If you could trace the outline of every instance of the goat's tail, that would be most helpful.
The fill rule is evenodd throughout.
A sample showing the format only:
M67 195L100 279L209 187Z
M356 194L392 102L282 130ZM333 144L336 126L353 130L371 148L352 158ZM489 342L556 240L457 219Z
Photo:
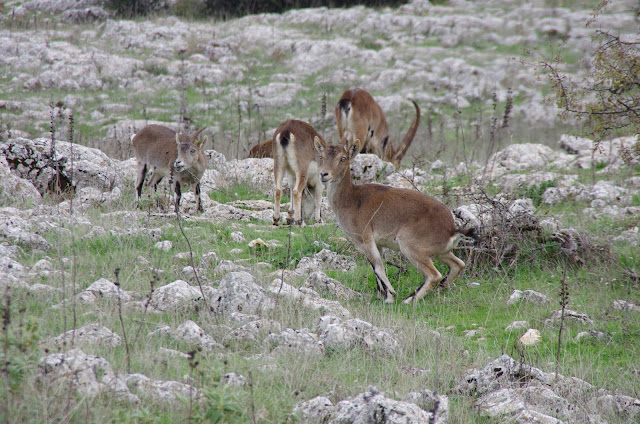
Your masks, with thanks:
M458 229L457 232L467 237L473 238L476 242L479 242L483 240L481 236L478 235L475 228L471 227L472 228L462 229Z

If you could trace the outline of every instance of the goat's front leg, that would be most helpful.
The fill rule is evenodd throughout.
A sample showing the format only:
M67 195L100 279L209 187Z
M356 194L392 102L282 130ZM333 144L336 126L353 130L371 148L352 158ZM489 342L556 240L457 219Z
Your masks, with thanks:
M199 212L203 212L203 208L201 202L201 187L199 182L195 184L194 191L196 199L196 204L198 213Z
M179 207L181 199L181 187L179 182L175 181L174 185L175 201L175 212L178 213L179 211Z
M396 295L395 291L388 279L384 268L384 264L378 248L373 240L363 243L362 250L369 261L373 269L374 274L376 278L378 292L383 298L385 303L393 303Z

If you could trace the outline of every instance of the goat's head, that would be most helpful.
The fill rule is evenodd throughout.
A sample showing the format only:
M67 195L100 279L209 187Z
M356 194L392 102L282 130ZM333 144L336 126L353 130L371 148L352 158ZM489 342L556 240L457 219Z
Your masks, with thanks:
M321 182L326 183L332 181L336 182L342 180L350 172L349 168L351 160L360 150L360 140L356 139L353 143L349 143L349 135L345 135L338 145L326 144L318 136L314 140L314 146L316 150L321 156L322 165L320 171Z
M201 160L201 156L203 153L203 148L208 140L207 135L201 138L197 138L204 129L203 127L191 137L185 134L180 134L176 133L177 157L174 163L174 169L178 172L182 172L185 170L190 168Z

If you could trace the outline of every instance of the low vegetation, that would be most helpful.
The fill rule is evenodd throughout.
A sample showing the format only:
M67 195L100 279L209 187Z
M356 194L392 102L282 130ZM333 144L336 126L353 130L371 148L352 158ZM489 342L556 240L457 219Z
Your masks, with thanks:
M407 393L427 388L450 397L450 423L497 422L481 415L472 398L455 390L468 369L481 367L503 353L549 372L578 377L600 388L640 399L640 313L612 307L618 299L640 300L640 256L634 243L613 238L623 231L637 229L638 217L585 216L586 201L566 200L550 206L542 201L545 190L559 186L559 178L570 172L587 185L600 180L619 182L639 175L637 164L614 170L598 164L583 170L554 170L556 177L505 195L487 179L479 185L473 177L477 164L510 143L547 140L554 143L565 128L530 129L524 121L514 121L511 109L520 99L506 92L503 99L493 92L463 108L445 104L423 109L418 146L406 156L403 165L416 175L441 158L453 167L462 161L469 172L453 176L435 167L429 173L436 176L419 187L452 208L472 202L486 206L497 219L479 231L484 240L477 244L462 242L454 251L468 266L450 290L435 290L415 305L385 304L376 298L376 282L367 259L348 242L333 219L305 227L276 227L261 219L210 221L199 215L164 213L153 198L144 198L137 210L134 181L124 183L122 198L113 204L93 204L86 210L75 209L69 220L58 202L74 197L72 192L46 194L44 203L53 213L39 225L39 232L53 247L47 251L20 246L14 258L30 272L29 284L41 283L60 289L46 292L1 282L0 320L0 420L9 423L29 422L168 423L178 422L291 423L299 419L291 413L296 404L322 394L336 401L358 394L372 385L391 398L402 399ZM391 332L399 342L397 351L388 356L359 347L345 352L329 350L319 358L288 351L275 355L270 344L230 341L220 350L209 350L153 332L166 325L174 328L191 319L219 343L229 331L228 323L201 300L170 312L149 312L147 299L157 288L184 278L194 287L217 286L224 273L216 266L226 260L247 268L263 288L284 275L286 282L299 288L305 279L287 275L304 259L324 249L354 258L356 266L353 270L329 269L326 274L364 296L359 299L339 300L353 315ZM218 126L212 148L226 151L229 157L240 157L292 111L315 118L318 130L328 137L332 124L326 119L327 99L337 99L344 87L309 77L298 103L272 110L245 108L259 80L261 86L289 69L282 64L286 51L268 58L273 68L248 69L242 98L231 84L183 86L184 100L198 123ZM106 392L96 398L78 396L72 389L43 378L41 358L53 352L83 348L72 339L57 347L51 340L67 330L98 322L124 338L119 346L91 345L89 353L106 359L116 374L141 373L153 379L189 383L203 395L198 402L191 393L170 404L144 397L135 407ZM51 131L53 138L94 146L104 140L104 128L116 124L102 99L94 99L87 110L104 110L104 121L96 125L86 111L70 121L62 100L66 92L43 88L23 93L23 101L50 102L51 128L20 127L31 135ZM149 99L132 98L114 83L102 91L126 106L128 118L172 120L180 113L180 89L160 89ZM78 301L77 294L102 277L118 284L119 290L137 292L143 307L127 311L113 298L89 304ZM389 251L384 256L387 275L402 300L423 282L422 274L402 256ZM315 321L327 311L311 311L292 301L281 299L263 316L291 329L313 328ZM222 203L273 198L241 179L236 184L210 191L206 200ZM567 319L559 326L546 322L554 311L565 308L582 312L595 322L589 329L604 333L605 338L575 339L586 328ZM415 113L408 103L390 119L393 139L399 140ZM530 347L517 343L524 330L505 330L513 321L527 321L527 327L540 330L541 342ZM514 290L535 290L549 297L548 303L506 303ZM503 218L517 198L531 198L536 214ZM128 159L134 153L118 139L102 149L114 157ZM9 198L0 205L5 212L36 210L36 206ZM141 71L161 78L171 71L163 64L149 64ZM223 377L232 372L246 377L245 386L226 384ZM541 223L549 218L559 221L559 228L573 228L571 233L555 231ZM0 142L12 137L13 126L4 119ZM374 40L363 36L359 46L365 49L380 49ZM211 107L220 97L233 99L218 109ZM157 241L172 242L170 251L155 248ZM147 2L110 2L131 8ZM189 16L190 1L176 2ZM640 196L632 194L631 206L640 207ZM165 349L173 349L186 355L168 354ZM36 272L43 259L50 265ZM167 191L160 190L156 198L164 199ZM195 265L197 275L184 270ZM447 267L435 264L444 275Z

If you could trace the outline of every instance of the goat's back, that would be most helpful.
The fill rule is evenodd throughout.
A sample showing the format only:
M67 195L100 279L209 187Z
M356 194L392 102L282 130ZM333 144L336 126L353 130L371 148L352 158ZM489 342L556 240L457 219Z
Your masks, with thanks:
M273 158L273 146L272 148L273 140L271 139L261 143L257 144L250 149L248 156L248 158Z
M142 162L152 166L163 168L168 167L175 161L178 155L176 141L176 132L169 128L160 125L152 124L145 127L133 136L132 141L133 146L138 162ZM190 142L189 136L184 134L180 134L180 140L183 142Z
M314 147L314 137L318 137L322 138L318 132L309 124L303 121L295 120L287 120L280 125L274 132L273 145L273 156L276 161L283 161L286 168L295 171L301 168L306 168L312 160L317 162L317 153Z
M392 187L378 184L353 185L352 197L336 200L339 204L333 207L345 232L353 234L365 234L368 229L372 231L375 238L382 245L396 245L397 238L414 239L413 243L422 246L432 252L443 251L447 249L451 239L456 235L457 231L453 216L448 207L438 200L419 191Z
M336 107L335 115L338 126L342 132L347 129L355 133L357 128L366 128L369 136L374 133L380 138L388 136L388 126L383 112L378 104L366 90L359 88L346 90L342 95ZM364 143L366 141L360 140Z

